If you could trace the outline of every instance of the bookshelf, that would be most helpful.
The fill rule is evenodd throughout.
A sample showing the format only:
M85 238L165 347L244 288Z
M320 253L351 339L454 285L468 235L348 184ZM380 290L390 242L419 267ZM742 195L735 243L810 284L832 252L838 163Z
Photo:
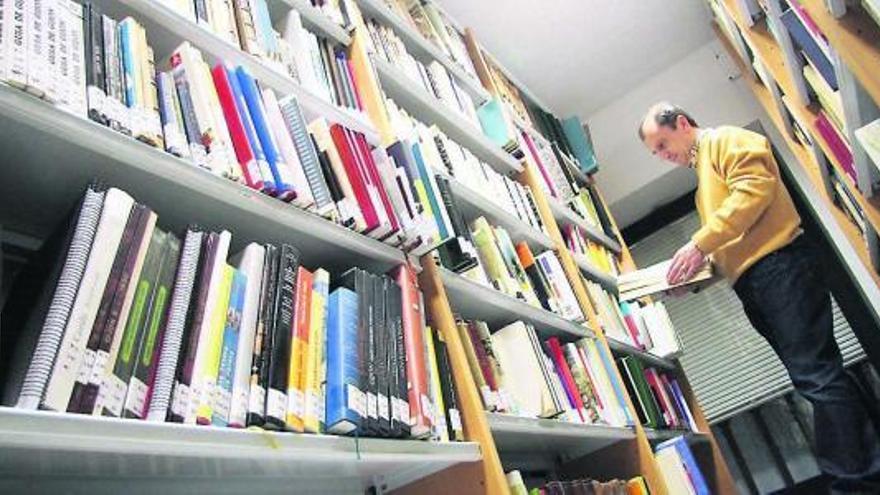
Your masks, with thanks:
M256 475L279 488L283 486L276 479L302 479L313 490L346 491L359 490L378 482L390 491L455 464L474 462L480 460L478 445L471 443L430 444L424 442L314 435L212 428L128 420L109 420L87 416L0 408L0 445L4 483L13 478L32 476L50 476L53 483L83 482L84 474L100 474L100 481L84 481L108 489L137 475L138 489L145 490L153 483L158 487L175 483L188 483L199 479L207 488L211 477L223 478L241 489L249 483L252 490ZM309 492L307 487L296 487L297 493Z
M295 95L308 113L312 116L323 116L364 134L371 143L378 143L380 137L366 115L340 108L311 93L286 74L280 72L259 59L247 53L205 28L183 17L169 7L160 2L149 0L102 0L98 2L106 13L120 19L128 15L135 17L143 24L147 32L148 39L157 54L170 54L176 46L185 41L200 49L210 62L222 62L247 67L254 77L281 95Z
M128 191L140 201L161 207L163 228L179 230L194 220L207 228L225 228L234 232L234 241L292 242L302 251L304 264L336 270L356 266L380 273L407 261L422 269L419 278L431 323L446 341L466 442L446 443L292 434L148 423L0 408L0 442L4 475L41 478L49 486L61 487L64 477L46 477L48 469L63 465L68 476L80 471L91 475L76 480L116 488L127 483L148 483L139 467L147 460L155 476L153 488L171 491L228 489L233 492L252 489L254 476L266 487L288 488L293 480L301 490L361 491L370 486L402 493L447 493L449 486L470 487L492 494L508 493L502 464L543 462L569 472L599 477L644 475L653 493L666 493L646 430L639 425L624 428L574 424L485 413L454 323L456 313L483 320L495 328L518 319L533 324L543 338L556 335L566 342L589 337L613 355L635 355L686 380L677 365L624 344L606 341L583 284L583 275L614 291L615 280L595 270L565 247L558 225L568 223L580 226L590 238L619 254L628 270L635 267L615 224L613 239L543 192L532 162L514 158L388 63L371 60L383 91L416 118L438 127L493 168L531 188L547 234L540 232L465 185L451 180L451 192L467 217L482 215L537 250L555 250L587 321L578 324L439 267L429 254L417 260L398 249L261 194L86 119L73 116L16 89L0 84L0 159L18 166L4 168L0 189L3 227L43 239L93 178ZM374 146L382 139L366 115L344 109L318 98L290 77L160 3L148 0L99 0L104 12L119 19L130 14L143 24L156 55L164 56L185 40L201 50L210 63L221 61L247 67L258 80L281 95L296 95L309 117L322 117L364 134ZM356 0L363 13L391 26L416 57L438 60L479 103L494 95L379 0ZM350 45L354 37L306 0L268 0L273 19L291 8L298 11L307 27L341 45ZM719 494L731 491L733 484L718 455L713 466ZM706 439L715 444L688 386L686 394ZM600 470L595 460L603 458L624 459L619 469ZM620 383L620 372L613 366L609 373ZM538 456L521 455L537 445ZM594 179L575 174L585 186ZM625 397L626 406L633 412L632 398ZM599 194L600 206L611 216ZM522 92L538 103L527 88Z
M587 260L585 256L579 253L572 253L571 255L578 267L588 279L598 282L601 285L607 290L613 293L617 292L617 281L612 275L605 273L599 270Z

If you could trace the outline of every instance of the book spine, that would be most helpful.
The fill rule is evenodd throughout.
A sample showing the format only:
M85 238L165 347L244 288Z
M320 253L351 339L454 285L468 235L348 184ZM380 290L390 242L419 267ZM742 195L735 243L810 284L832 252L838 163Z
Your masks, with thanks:
M269 361L268 385L266 391L266 415L265 422L267 426L281 429L285 428L287 413L288 399L287 395L290 358L291 338L290 332L293 323L294 299L296 293L297 277L300 255L296 249L289 245L283 244L280 250L278 279L272 316L274 320L273 329L271 336L271 353Z
M432 438L437 441L449 442L448 432L445 417L436 350L434 346L434 339L433 335L435 332L431 327L425 326L425 339L427 350L427 357L426 362L430 383L430 397L432 424Z
M290 178L295 194L292 202L301 208L309 208L313 206L314 200L298 154L291 136L284 121L280 106L274 91L269 88L263 88L263 97L271 129L279 146L279 150L289 168Z
M246 184L250 187L260 191L264 190L265 184L262 180L261 173L258 169L256 154L249 141L242 120L242 116L239 112L235 93L230 81L227 69L219 64L214 66L211 72L218 97L225 117L235 153L241 170L241 174Z
M265 248L259 244L253 243L246 247L237 264L236 268L242 272L247 279L242 305L238 347L236 351L229 418L228 425L234 427L244 427L247 423L248 397L250 390L251 369L253 364L254 352L259 316L261 294L263 279Z
M209 168L207 164L207 150L202 142L202 134L195 111L193 96L190 90L190 86L185 67L182 65L178 65L172 68L171 72L179 106L181 119L187 140L188 148L188 154L196 165L205 168Z
M180 240L170 232L167 236L168 249L163 261L157 284L151 302L145 335L136 360L135 369L129 382L125 402L124 417L143 419L147 414L147 408L155 382L159 358L159 351L167 333L167 325L171 312L170 303L175 274L180 260L181 249Z
M88 392L93 393L100 392L101 397L87 397L82 406L88 412L100 409L103 415L118 417L122 415L129 383L132 378L139 348L149 321L149 313L152 300L167 250L167 234L155 228L149 240L145 258L137 280L133 281L134 296L125 326L116 330L122 332L120 345L114 363L107 363L106 368L110 373L102 373L102 382L96 387L90 383ZM89 404L90 400L101 404Z
M306 433L321 433L325 422L324 413L324 395L322 389L323 376L326 363L325 353L326 302L328 297L329 281L329 273L325 270L319 269L314 272L311 293L310 305L308 353L307 369L303 387L305 395L303 419Z
M186 233L169 306L168 316L155 370L155 376L151 377L152 386L147 401L147 420L161 422L165 421L168 415L179 362L186 324L190 310L193 291L197 278L197 272L201 255L204 233L196 229L190 227Z
M48 72L48 66L46 40L46 20L47 0L29 0L24 11L24 18L26 37L27 75L26 90L39 97L46 97L51 76Z
M204 350L200 366L198 366L198 357L196 364L193 389L200 392L193 397L197 400L192 404L195 410L195 422L199 424L211 424L214 411L224 332L235 270L225 263L225 255L220 264L221 273L215 281L216 291L210 310L210 318L208 327L203 327L202 331L209 333L203 343L205 347L200 344L200 351Z
M23 88L27 85L27 32L25 22L25 11L28 3L24 0L4 0L3 9L4 43L3 48L6 59L6 69L3 80L16 87Z
M278 270L278 251L274 245L266 245L260 294L260 303L252 357L247 419L247 426L253 425L258 426L264 424L266 411L266 394L268 383L271 348L271 341L274 327L272 317L272 313L274 306L275 288L277 284Z
M441 331L434 332L434 345L437 359L441 390L448 435L450 440L455 441L464 441L464 434L460 411L458 407L454 385L452 369L447 350L446 344ZM509 401L507 405L513 405Z
M330 433L345 434L355 431L360 425L361 420L365 415L365 397L360 389L359 368L358 323L358 295L353 291L343 287L334 290L329 296L327 322L326 431Z
M211 422L216 425L225 426L229 424L235 370L241 330L242 313L246 288L248 283L247 277L239 270L232 268L232 280L223 332L222 345Z
M313 287L313 274L300 265L297 270L292 320L292 337L290 343L286 395L288 401L287 405L286 424L287 428L299 432L304 431L306 390L308 371L314 350L310 344L310 326L311 294Z
M178 112L179 104L172 76L169 72L162 72L157 75L157 86L160 116L166 152L179 157L187 157L186 141L183 130L179 125Z
M68 10L68 35L69 43L68 47L70 64L69 69L71 84L68 88L71 110L74 114L84 117L88 115L88 109L86 83L87 64L84 54L85 46L83 12L83 7L78 3L68 0L67 4ZM9 65L8 74L11 74L13 68ZM10 63L15 57L10 53Z
M330 215L334 209L334 204L324 177L321 171L316 151L309 134L298 102L295 97L287 97L281 101L281 111L288 129L298 153L315 202L318 214L325 216Z

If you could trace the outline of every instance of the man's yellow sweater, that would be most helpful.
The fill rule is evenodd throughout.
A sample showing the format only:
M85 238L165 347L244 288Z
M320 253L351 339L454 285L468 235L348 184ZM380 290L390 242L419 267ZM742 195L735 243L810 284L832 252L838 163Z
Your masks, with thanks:
M696 206L703 226L691 237L703 254L710 255L716 268L732 283L750 267L766 255L789 244L801 233L801 221L790 196L781 179L779 168L772 155L768 141L764 136L741 128L726 126L703 130L695 162L698 185L696 195Z

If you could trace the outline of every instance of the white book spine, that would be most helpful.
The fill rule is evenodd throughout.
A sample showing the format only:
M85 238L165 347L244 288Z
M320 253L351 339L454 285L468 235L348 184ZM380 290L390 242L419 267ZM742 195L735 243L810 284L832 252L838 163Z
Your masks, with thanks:
M57 0L56 6L57 24L56 40L57 46L57 63L56 84L57 100L56 105L65 111L72 112L71 99L71 87L73 83L72 77L70 71L70 24L71 17L67 3L67 0Z
M11 9L6 6L11 6L12 0L0 0L0 81L5 81L6 79L8 59L9 43L9 28L6 19L9 14L7 10L11 11Z
M46 95L49 80L47 51L46 46L46 9L47 0L30 0L25 11L25 23L27 31L26 46L27 66L27 75L26 90L42 98Z
M70 84L67 88L70 108L73 113L86 118L88 111L86 92L83 22L83 9L80 4L72 0L66 0L68 13L69 63Z
M47 71L46 72L46 99L54 103L59 101L58 88L61 83L60 71L58 64L58 29L59 3L63 0L44 0L46 8L46 19L45 30Z
M133 199L125 193L117 189L110 189L107 194L93 245L104 247L92 251L73 307L46 391L44 406L49 409L59 411L66 410L72 390L82 363L87 337L93 325L114 258L133 204Z
M4 23L8 29L4 29L8 34L7 47L6 78L8 83L23 89L27 83L28 61L27 54L27 40L28 30L25 20L26 12L29 8L27 0L4 0Z
M229 416L229 425L234 426L245 426L248 406L253 349L259 317L260 298L265 248L259 244L253 243L246 247L236 266L247 278L244 300L241 316L241 322L234 375Z

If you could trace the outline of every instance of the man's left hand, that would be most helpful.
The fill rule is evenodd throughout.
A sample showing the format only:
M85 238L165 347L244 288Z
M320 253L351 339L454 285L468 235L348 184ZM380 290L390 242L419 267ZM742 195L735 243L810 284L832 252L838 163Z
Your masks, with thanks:
M678 250L674 256L667 275L667 283L671 285L679 284L689 280L706 264L706 258L693 241L691 241Z

